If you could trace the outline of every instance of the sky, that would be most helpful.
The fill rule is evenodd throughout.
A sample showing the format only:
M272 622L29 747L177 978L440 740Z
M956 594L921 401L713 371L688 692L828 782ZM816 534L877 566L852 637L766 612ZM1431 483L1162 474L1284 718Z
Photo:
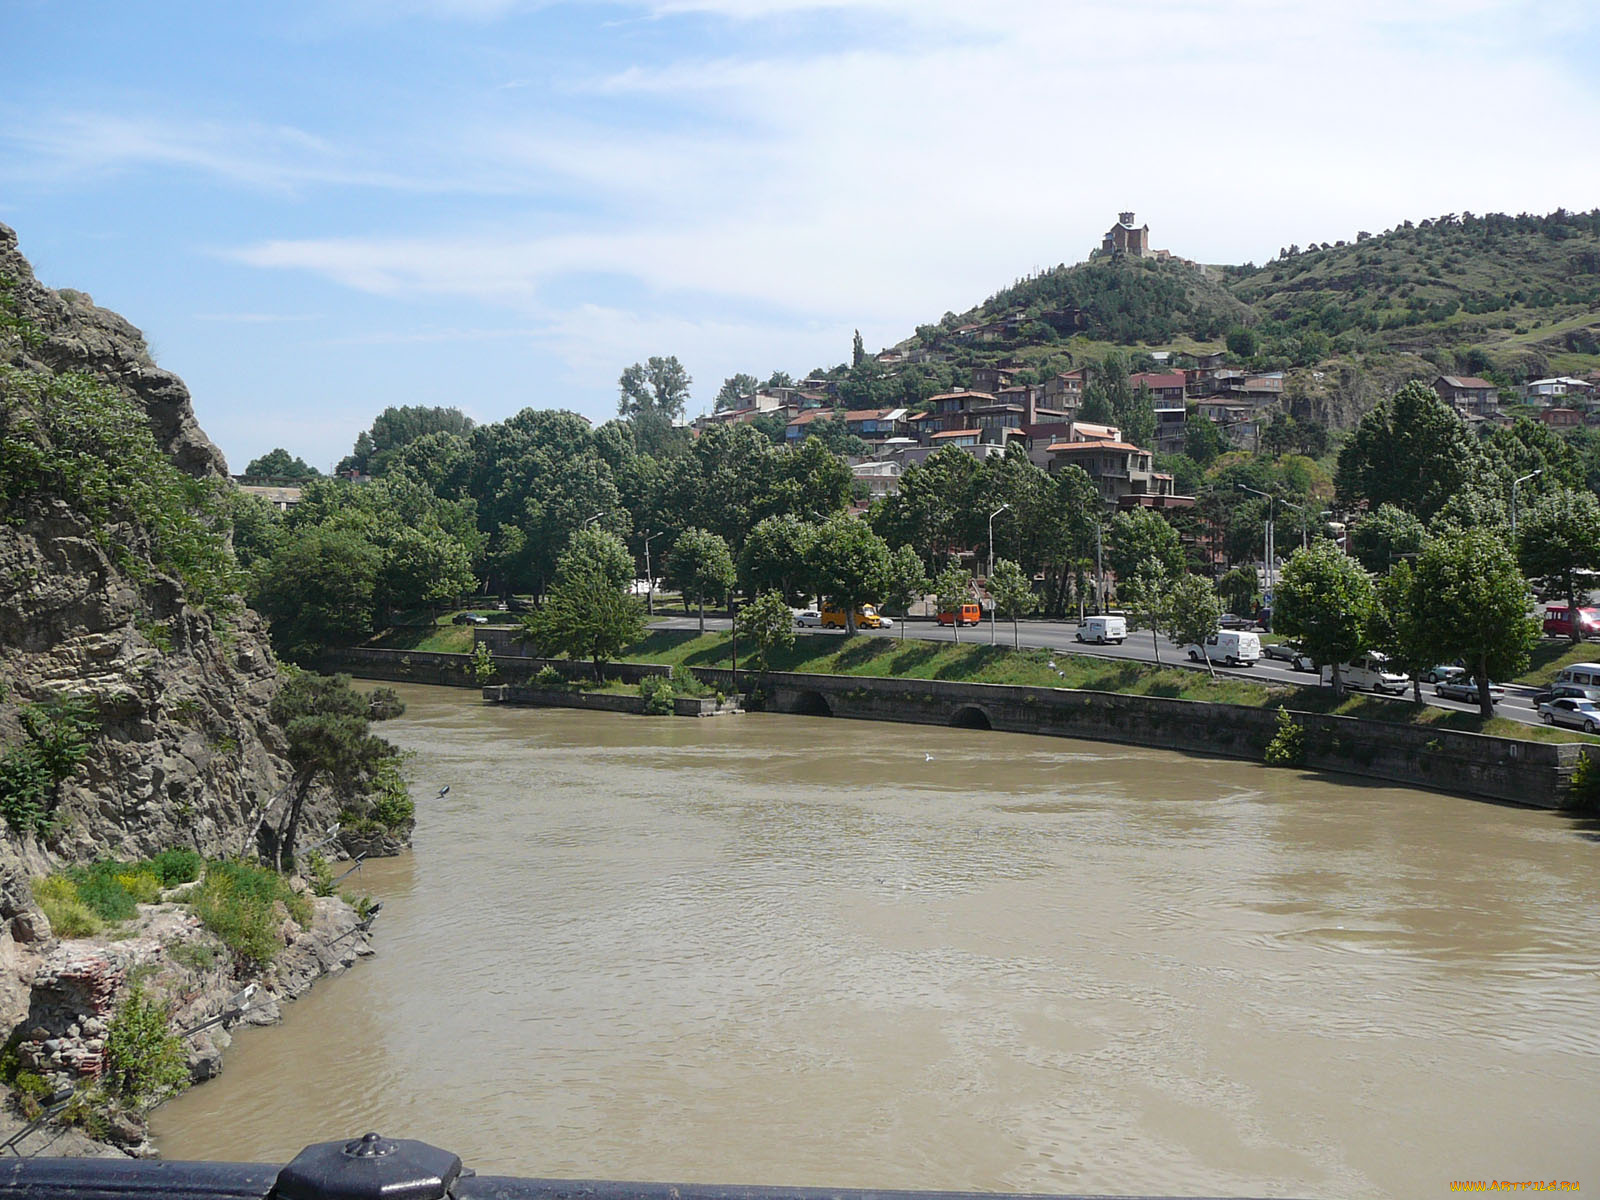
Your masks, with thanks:
M143 329L156 361L187 381L199 420L235 469L279 445L327 471L388 404L450 405L485 423L531 406L569 408L599 423L615 415L620 372L652 355L677 355L694 379L689 414L707 410L726 376L805 372L847 361L855 329L874 351L1041 268L1083 260L1123 209L1150 224L1153 244L1204 263L1267 261L1286 244L1331 241L1451 212L1584 210L1600 206L1599 7L1588 0L673 0L278 0L270 5L160 0L3 0L6 69L0 87L0 211L43 283L81 290Z

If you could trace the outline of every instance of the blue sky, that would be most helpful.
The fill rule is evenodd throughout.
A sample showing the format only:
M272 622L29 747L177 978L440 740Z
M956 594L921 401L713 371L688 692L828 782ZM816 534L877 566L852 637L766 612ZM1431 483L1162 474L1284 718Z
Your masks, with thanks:
M1585 0L1341 0L1340 5L1253 0L285 0L269 5L6 0L6 81L0 85L0 209L44 283L83 290L143 328L158 361L188 382L199 419L235 468L279 444L326 470L387 403L451 404L486 422L528 406L572 408L599 422L615 413L617 375L649 354L677 354L695 379L691 413L707 406L727 374L805 371L845 360L856 327L875 350L1039 267L1081 260L1121 209L1135 209L1158 245L1206 262L1264 261L1290 242L1333 240L1451 211L1586 209L1600 205L1600 80L1593 68L1600 9Z

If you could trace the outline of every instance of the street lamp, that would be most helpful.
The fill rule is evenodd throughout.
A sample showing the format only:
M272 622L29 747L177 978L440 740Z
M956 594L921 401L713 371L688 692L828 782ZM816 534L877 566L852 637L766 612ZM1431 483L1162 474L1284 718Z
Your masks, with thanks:
M1270 603L1272 593L1275 528L1273 516L1275 509L1276 498L1270 494L1240 483L1235 486L1240 490L1268 499L1269 505L1264 524L1264 599Z
M1303 513L1307 512L1305 506L1280 499L1278 502ZM1302 549L1307 548L1308 527L1304 520L1302 522Z
M990 586L991 630L991 644L996 643L996 616L991 584L994 563L993 548L993 521L996 516L1012 507L1007 501L988 516L988 539L989 543L988 564L986 576L986 586Z
M586 529L591 526L605 515L603 511L598 511L584 521L582 527Z
M1511 491L1511 537L1513 553L1515 553L1515 547L1517 532L1517 489L1520 484L1542 474L1544 470L1540 469L1529 474L1513 480Z
M653 538L660 535L661 531L656 531L646 535L644 542L644 552L646 560L647 582L647 614L653 616L653 572L651 568L650 549L650 543Z

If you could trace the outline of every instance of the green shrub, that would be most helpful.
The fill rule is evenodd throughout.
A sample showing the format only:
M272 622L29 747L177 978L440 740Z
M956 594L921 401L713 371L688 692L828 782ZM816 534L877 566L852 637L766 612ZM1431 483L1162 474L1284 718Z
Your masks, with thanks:
M1289 714L1285 709L1279 708L1277 715L1277 727L1274 735L1265 750L1264 763L1269 766L1299 767L1305 762L1305 731Z
M99 918L79 897L76 885L62 874L32 881L35 900L48 919L55 935L62 938L80 938L93 936L102 931L103 924Z
M183 848L171 848L156 855L148 864L160 879L163 886L168 888L193 881L199 877L204 866L204 859L197 851Z
M475 682L481 685L489 683L499 673L490 650L486 643L479 642L474 645L472 653L472 669Z
M639 684L639 692L645 703L644 710L647 714L658 715L668 715L673 713L675 693L672 678L661 675L646 676Z
M398 756L382 759L374 773L372 784L374 795L371 817L390 831L408 826L415 818L414 804L403 776Z
M376 722L393 719L403 715L407 707L394 687L380 686L373 689L369 694L369 720Z
M44 1110L44 1102L52 1093L52 1088L45 1078L33 1072L25 1070L17 1070L11 1080L11 1084L18 1111L25 1119L32 1121L41 1116Z
M334 888L332 866L326 857L319 851L313 850L307 857L307 876L314 894L319 897L325 897L334 893Z
M136 915L136 906L141 903L152 903L159 899L163 879L150 863L129 864L115 860L102 860L84 867L73 868L63 874L76 886L78 898L103 920L109 922L123 922Z
M1600 762L1587 750L1580 755L1571 777L1569 799L1573 807L1589 810L1600 808Z
M554 667L548 664L540 668L534 677L534 681L541 686L548 687L558 687L566 685L566 680L562 673Z
M210 945L194 941L180 941L171 945L167 950L171 960L198 972L208 972L216 966L218 958L218 951Z
M70 776L87 755L89 734L96 729L88 708L78 702L69 700L24 706L19 714L27 739L0 755L0 814L17 833L40 832L49 826L61 782Z
M674 665L671 670L670 678L674 691L677 695L694 698L702 698L712 694L712 689L688 670L680 665Z
M141 984L135 984L118 1007L109 1025L105 1046L106 1071L102 1079L104 1084L125 1101L138 1108L148 1108L180 1090L188 1083L185 1052L181 1042L170 1028L167 1007L152 997L147 997Z
M192 908L202 924L225 944L243 973L258 970L272 961L279 948L276 903L282 903L297 923L309 926L312 914L309 899L293 892L284 878L270 869L235 860L221 860L208 863L203 882L193 895Z

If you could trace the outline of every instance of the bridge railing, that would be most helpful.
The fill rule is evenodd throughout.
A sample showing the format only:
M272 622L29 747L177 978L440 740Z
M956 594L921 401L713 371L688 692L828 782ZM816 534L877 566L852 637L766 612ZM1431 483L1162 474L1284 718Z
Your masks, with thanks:
M187 1200L1110 1200L1079 1195L1046 1197L1011 1194L733 1186L535 1179L481 1175L464 1168L457 1155L418 1141L385 1139L371 1132L356 1140L309 1145L287 1165L150 1160L34 1157L0 1161L0 1200L138 1200L157 1197Z

